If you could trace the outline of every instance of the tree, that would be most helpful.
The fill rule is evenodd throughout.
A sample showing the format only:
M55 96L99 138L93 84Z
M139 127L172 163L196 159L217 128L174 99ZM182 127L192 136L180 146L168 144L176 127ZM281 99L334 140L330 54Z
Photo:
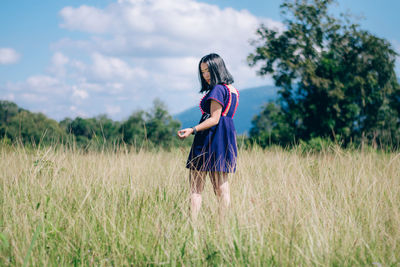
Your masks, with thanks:
M122 139L125 143L134 145L137 147L141 147L147 138L146 135L145 116L144 118L145 112L143 111L137 111L132 114L127 120L122 123L119 129L119 133L122 135Z
M100 115L93 118L86 118L76 117L75 119L67 118L63 119L60 123L48 118L43 113L32 113L26 110L19 108L16 104L6 101L0 101L0 138L5 138L6 142L17 141L21 141L25 144L31 143L47 145L60 143L77 145L81 148L99 148L103 149L105 145L110 145L114 147L122 141L135 147L140 148L144 145L151 147L155 146L163 148L168 148L177 144L178 140L176 133L180 126L180 122L176 120L169 114L165 105L160 100L156 99L153 104L153 108L148 112L141 110L134 112L124 123L116 122L104 115Z
M22 109L17 113L11 117L7 123L1 126L1 131L2 135L8 138L13 141L20 141L25 144L41 144L45 145L52 144L57 144L66 136L56 121L48 118L42 113L32 113L28 111Z
M128 119L128 120L122 123L119 132L122 134L124 142L140 147L144 144L155 145L165 148L168 148L177 143L176 133L179 129L180 125L179 121L173 119L169 114L165 105L165 104L158 99L154 100L152 109L148 112L142 111L138 111L132 114Z
M147 138L155 144L159 144L165 147L169 147L175 143L175 141L178 141L176 134L180 127L180 122L172 118L169 114L165 105L161 100L155 99L153 103L153 107L151 111L147 115L147 125L146 123L147 130Z
M104 114L96 117L95 118L95 124L97 125L96 130L97 130L96 135L100 137L104 140L110 140L115 141L120 139L118 132L119 126L120 128L120 123L116 122L109 118L108 117L108 116Z
M11 118L17 115L21 110L15 103L7 101L4 101L0 100L0 127L10 122Z
M281 118L282 112L280 106L270 102L266 104L260 114L255 116L252 121L253 126L250 130L250 135L257 143L263 147L273 144L281 144L283 145L288 144L294 140L290 139L294 136L293 130L286 121Z
M107 143L107 142L111 144L120 140L120 136L118 132L119 123L112 120L105 115L100 115L93 118L86 118L77 117L73 120L69 118L66 118L60 122L60 127L64 129L64 131L75 139L76 143L80 146L88 146L90 143L94 146L102 146Z
M389 42L360 29L359 25L351 23L349 16L341 15L341 19L328 14L328 7L335 0L287 0L281 5L282 13L285 17L286 30L279 32L261 25L257 31L258 39L252 42L256 47L255 52L249 55L248 61L251 66L261 64L258 75L272 74L275 84L280 88L276 111L271 114L266 110L253 121L252 138L258 138L262 135L279 138L276 142L287 144L295 140L307 140L318 137L338 138L346 144L352 141L361 141L368 140L379 143L399 142L399 104L400 88L394 70L396 53ZM268 121L269 127L260 128L260 120ZM282 138L286 133L293 136Z

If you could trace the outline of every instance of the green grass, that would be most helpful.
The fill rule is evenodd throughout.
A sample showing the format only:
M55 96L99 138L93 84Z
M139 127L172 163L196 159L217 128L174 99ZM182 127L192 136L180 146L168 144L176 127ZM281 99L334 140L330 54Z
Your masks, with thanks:
M400 259L400 154L371 151L347 151L336 148L317 154L309 154L296 150L288 151L276 148L268 150L256 149L239 151L238 173L230 177L232 203L230 212L223 219L218 216L217 202L208 180L203 197L203 205L197 222L192 224L188 216L188 172L184 167L188 152L187 148L157 152L83 152L51 148L27 150L21 147L4 147L0 147L0 265L101 266L152 265L198 265L307 266L311 265L336 266L399 266Z

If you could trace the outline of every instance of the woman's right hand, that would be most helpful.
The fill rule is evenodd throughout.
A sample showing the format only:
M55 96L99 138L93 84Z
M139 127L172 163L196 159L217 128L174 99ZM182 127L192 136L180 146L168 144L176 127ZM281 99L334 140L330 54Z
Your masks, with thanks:
M180 130L177 132L178 136L180 139L184 139L191 135L193 133L193 129L191 128L187 128Z

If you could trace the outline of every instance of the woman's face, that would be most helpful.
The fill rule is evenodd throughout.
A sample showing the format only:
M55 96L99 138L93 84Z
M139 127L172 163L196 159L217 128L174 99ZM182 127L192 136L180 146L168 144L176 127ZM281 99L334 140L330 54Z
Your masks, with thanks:
M200 65L201 73L203 77L206 81L209 85L210 83L210 73L208 67L209 66L205 63L201 63Z

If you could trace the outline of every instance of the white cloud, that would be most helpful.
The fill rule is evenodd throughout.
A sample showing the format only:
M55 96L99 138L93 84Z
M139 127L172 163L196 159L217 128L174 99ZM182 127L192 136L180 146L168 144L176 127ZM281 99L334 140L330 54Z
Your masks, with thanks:
M14 101L15 99L15 95L12 93L4 93L6 94L1 93L0 95L0 99L3 100Z
M89 117L87 113L84 111L83 111L77 107L73 105L69 107L69 115L72 117L77 117L77 116L85 118Z
M144 1L130 0L128 1L120 1L103 9L83 6L77 8L67 7L60 12L65 27L71 30L85 31L93 34L106 33L113 37L109 38L98 35L88 42L65 40L58 45L69 45L97 49L104 53L135 56L166 56L170 55L181 56L188 56L199 55L219 49L233 51L228 54L234 54L238 52L238 48L246 47L246 53L249 49L248 40L253 36L257 27L262 23L270 27L283 28L282 23L268 19L261 19L244 10L238 11L231 8L221 9L216 6L191 0L158 0Z
M69 62L70 61L69 58L62 53L58 52L56 52L53 56L51 61L51 65L49 69L49 72L59 77L64 77L66 74L66 66Z
M70 62L70 66L74 69L80 73L84 73L87 69L87 65L83 62L79 60L73 60Z
M53 65L58 66L63 66L69 62L69 58L62 54L63 53L58 52L53 55L52 60Z
M92 70L93 73L96 78L104 80L110 80L115 78L119 78L123 79L128 80L133 77L134 71L127 63L120 59L115 57L110 57L104 56L98 53L94 53L92 56L93 63Z
M126 85L122 83L118 82L109 82L111 83L106 83L105 86L107 89L108 93L112 94L113 95L117 96L121 95L124 92L125 88Z
M15 82L7 82L2 88L2 94L8 96L6 95L13 97L9 100L15 101L19 105L35 112L40 111L45 107L48 112L47 115L53 118L56 115L58 120L59 114L55 114L54 111L68 99L71 93L71 89L68 85L54 77L49 75L33 75L28 77L25 81Z
M23 100L27 102L34 102L42 104L38 107L41 110L43 106L42 105L47 102L48 102L48 97L45 95L33 93L27 92L19 95L19 97Z
M26 84L32 90L39 92L52 92L57 89L55 87L60 84L58 80L55 78L50 76L44 75L33 75L35 76L31 76L27 79Z
M0 64L13 64L19 61L20 57L20 54L15 51L14 49L10 48L0 48Z
M221 9L217 6L191 0L120 0L104 8L98 8L83 6L75 8L71 7L64 8L60 13L63 20L63 27L73 30L89 32L93 36L86 40L69 40L65 39L52 46L56 49L69 49L74 48L92 54L91 76L86 72L87 78L93 82L106 81L113 82L119 80L123 82L132 81L129 85L125 84L126 88L132 89L136 92L152 87L152 92L148 92L147 97L169 92L180 91L184 103L191 106L194 101L190 89L197 91L198 87L197 67L198 61L203 55L213 52L220 54L225 60L236 81L236 85L243 88L271 83L271 79L265 79L256 76L256 70L249 68L246 62L247 55L254 50L248 41L254 39L257 27L262 23L267 26L281 30L285 27L281 22L255 16L246 10L237 10L230 8ZM180 105L172 105L181 109L187 108Z
M73 86L72 88L73 92L72 96L77 98L84 99L88 98L89 94L84 90L80 89L77 88L77 86Z
M78 85L82 88L84 88L88 91L96 93L94 94L103 93L104 91L104 86L102 84L94 83L83 81Z
M64 18L64 22L61 27L73 30L86 31L94 33L103 33L108 31L109 27L112 22L112 17L107 13L99 9L92 7L84 5L78 8L66 7L60 11L60 15Z
M260 23L281 31L284 27L281 22L255 16L246 10L237 10L230 8L221 9L217 6L191 0L120 0L116 3L111 4L104 8L98 8L86 6L75 7L67 7L61 10L60 14L63 20L62 27L72 30L84 31L92 34L92 38L85 40L64 39L52 46L56 49L69 49L73 48L91 54L93 63L89 72L82 67L82 71L88 80L96 83L100 81L114 82L118 80L123 82L134 81L128 85L136 90L143 90L150 85L155 86L164 91L187 91L181 97L190 97L188 91L198 87L197 67L198 61L202 56L211 52L219 53L226 61L239 86L248 87L268 83L272 81L256 77L256 69L250 69L246 62L246 57L253 49L248 42L255 37L255 32Z
M117 114L121 112L121 108L120 106L106 105L106 113L112 116Z

